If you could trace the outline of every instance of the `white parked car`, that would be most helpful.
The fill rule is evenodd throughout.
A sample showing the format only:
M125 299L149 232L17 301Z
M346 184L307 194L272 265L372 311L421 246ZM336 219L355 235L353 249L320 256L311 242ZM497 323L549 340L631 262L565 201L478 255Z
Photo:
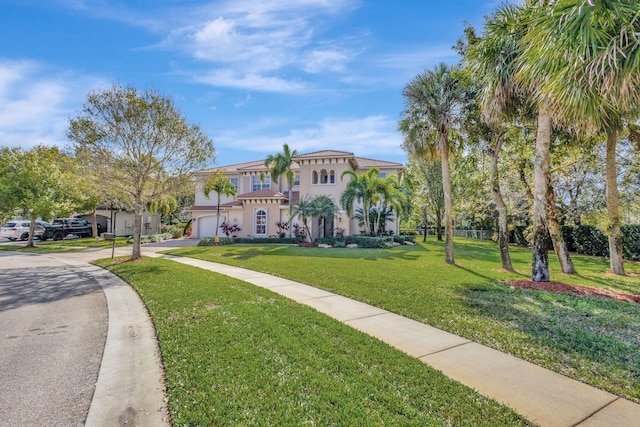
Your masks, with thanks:
M30 220L14 220L9 222L8 222L0 227L0 238L6 238L12 241L18 240L27 240L29 237ZM35 225L34 237L39 237L44 233L45 227L43 223L38 220Z

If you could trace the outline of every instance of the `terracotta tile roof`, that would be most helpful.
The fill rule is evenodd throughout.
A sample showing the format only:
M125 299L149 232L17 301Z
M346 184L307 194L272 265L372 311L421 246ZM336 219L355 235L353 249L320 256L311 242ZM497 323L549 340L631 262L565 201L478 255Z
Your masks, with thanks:
M287 199L287 196L280 192L272 189L265 189L242 194L237 196L236 195L237 199L249 199L270 198L276 198Z
M235 201L228 202L220 205L220 207L229 207L242 206L242 201L238 200L233 200Z
M262 167L265 171L266 169L264 165L264 160L257 161L253 161L236 164L229 165L206 169L198 171L198 173L212 173L219 170L224 170L229 173L238 172L242 171L244 169L250 169Z
M350 152L333 150L322 150L314 152L301 154L294 157L294 159L301 158L301 159L310 158L315 158L338 157L355 157L354 153Z
M356 157L357 161L360 166L365 168L376 167L396 167L398 168L403 167L403 164L395 162L386 161L366 158L360 157Z
M352 158L355 162L357 167L368 168L376 166L379 167L386 167L399 168L404 166L400 163L392 162L355 156L354 153L350 152L335 150L322 150L314 152L304 153L296 156L292 159L305 159L326 158L347 157ZM224 170L228 173L238 173L247 172L268 171L264 164L264 160L253 161L207 169L196 172L198 174L209 174L219 170ZM299 165L294 161L292 165L292 169L299 169Z

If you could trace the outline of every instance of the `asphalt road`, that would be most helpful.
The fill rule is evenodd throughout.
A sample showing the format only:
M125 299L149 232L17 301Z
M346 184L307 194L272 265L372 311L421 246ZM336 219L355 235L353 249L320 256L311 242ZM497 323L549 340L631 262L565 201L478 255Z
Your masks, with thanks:
M45 256L0 252L0 426L83 426L91 404L100 366L107 332L108 313L104 292L95 280L83 274L80 269Z

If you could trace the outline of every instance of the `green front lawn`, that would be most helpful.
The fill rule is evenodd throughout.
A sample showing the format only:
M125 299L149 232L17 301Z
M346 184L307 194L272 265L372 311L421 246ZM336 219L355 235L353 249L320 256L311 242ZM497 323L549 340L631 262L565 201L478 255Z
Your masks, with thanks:
M109 260L99 262L132 284L144 300L155 323L166 373L170 410L174 425L293 426L311 425L368 426L455 426L528 425L527 421L510 410L431 369L416 359L318 312L266 290L232 278L162 259L114 264Z
M442 243L432 241L412 247L404 246L390 250L364 249L323 249L268 245L258 246L191 247L174 250L170 253L240 266L296 280L371 304L482 343L640 403L640 304L621 302L603 298L575 296L512 288L504 284L505 280L529 278L531 254L526 248L512 248L513 264L519 274L503 272L500 268L500 258L495 243L456 239L455 252L457 266L445 265ZM554 259L551 263L553 280L599 287L640 294L640 280L636 277L615 277L607 274L608 260L584 256L574 256L574 261L581 276L562 276ZM625 263L627 271L636 274L640 271L638 263Z
M0 250L9 251L27 252L32 253L41 253L78 251L87 248L111 248L113 242L101 239L97 243L95 238L79 238L75 239L65 239L57 241L50 240L42 241L35 239L33 247L28 247L10 244L8 245L0 245ZM116 247L131 246L127 241L127 237L116 237Z

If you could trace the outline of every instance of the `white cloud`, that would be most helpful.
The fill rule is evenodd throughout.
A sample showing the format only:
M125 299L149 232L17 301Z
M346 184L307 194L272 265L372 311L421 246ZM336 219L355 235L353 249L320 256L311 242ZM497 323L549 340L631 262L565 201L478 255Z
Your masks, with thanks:
M193 76L194 80L216 86L275 92L288 92L301 89L307 85L291 79L290 75L343 72L354 55L354 50L341 45L340 41L326 40L322 37L324 26L333 16L346 13L356 7L357 3L352 0L273 0L268 2L253 0L236 0L211 3L199 8L197 19L175 29L165 39L164 46L184 50L196 59L210 64L213 69Z
M68 141L65 135L69 119L80 107L87 91L100 87L105 87L106 83L97 79L68 74L63 72L50 70L41 64L33 61L0 61L0 145L4 146L30 148L37 144L65 146Z
M387 155L396 155L401 152L401 137L396 130L397 123L388 117L381 115L373 115L361 118L326 118L312 126L289 130L281 130L283 122L278 120L271 121L266 119L253 127L241 130L235 130L221 134L216 137L216 143L218 147L241 147L246 150L269 154L280 150L284 141L299 152L309 152L318 150L331 149L353 152L360 156L367 157L383 157Z
M258 74L237 74L232 70L215 70L204 74L193 76L193 79L198 82L214 86L221 86L239 89L254 90L266 92L282 92L291 93L303 90L307 87L303 82L289 81L276 77L265 76Z

